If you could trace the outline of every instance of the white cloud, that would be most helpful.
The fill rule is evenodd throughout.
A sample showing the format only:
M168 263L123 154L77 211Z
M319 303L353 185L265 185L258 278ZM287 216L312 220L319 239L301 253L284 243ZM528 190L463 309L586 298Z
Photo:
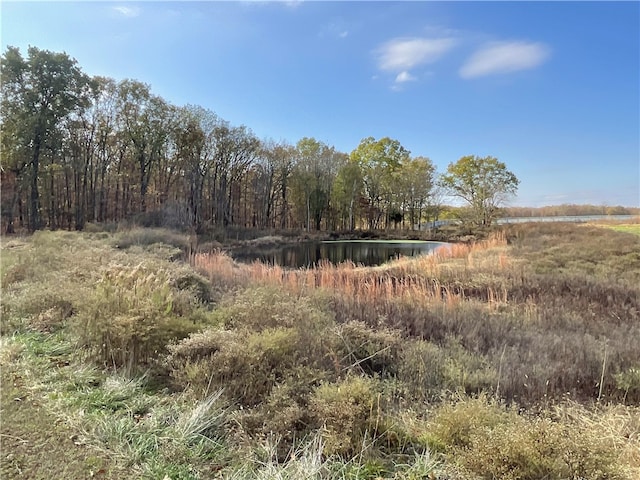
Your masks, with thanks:
M453 38L398 38L390 41L382 45L376 51L378 58L378 65L380 69L390 71L406 71L416 66L435 62L442 56L454 47L456 42Z
M136 17L140 15L140 10L138 7L116 6L112 9L123 16L130 18Z
M472 78L495 74L501 74L534 68L542 64L550 56L550 50L546 45L539 43L515 42L496 42L487 45L473 54L460 69L459 73L462 78Z
M303 4L304 0L275 0L275 3L271 0L241 0L237 2L243 6L248 8L255 7L269 7L273 5L273 3L292 9L296 9Z
M417 78L409 73L408 71L402 71L402 72L398 74L395 80L395 83L403 83L417 80Z
M348 36L349 32L346 30L341 32L337 35L341 38L346 38Z
M290 8L298 8L303 2L303 0L289 0L284 2L285 5Z

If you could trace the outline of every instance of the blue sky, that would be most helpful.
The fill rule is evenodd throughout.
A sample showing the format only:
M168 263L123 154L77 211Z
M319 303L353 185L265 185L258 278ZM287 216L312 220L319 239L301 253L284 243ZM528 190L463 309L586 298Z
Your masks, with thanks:
M211 109L231 123L248 125L259 137L294 142L305 136L314 137L348 153L365 137L390 137L399 140L414 156L429 156L441 172L463 155L492 155L504 162L522 181L513 205L535 206L570 203L640 206L640 2L275 2L1 2L1 38L3 53L8 45L19 46L26 56L27 45L70 54L88 74L137 79L151 85L153 91L176 105L195 104Z

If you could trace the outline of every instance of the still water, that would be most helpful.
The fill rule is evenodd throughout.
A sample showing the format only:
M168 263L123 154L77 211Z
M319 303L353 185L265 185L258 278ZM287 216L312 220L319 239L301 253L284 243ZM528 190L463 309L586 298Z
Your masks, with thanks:
M428 254L437 248L448 244L441 242L417 241L375 241L367 240L353 241L334 241L312 242L261 249L253 247L249 250L239 250L231 252L232 257L238 261L248 263L256 261L288 268L315 267L320 261L328 261L334 264L349 261L366 266L372 266L379 265L402 256L414 256Z

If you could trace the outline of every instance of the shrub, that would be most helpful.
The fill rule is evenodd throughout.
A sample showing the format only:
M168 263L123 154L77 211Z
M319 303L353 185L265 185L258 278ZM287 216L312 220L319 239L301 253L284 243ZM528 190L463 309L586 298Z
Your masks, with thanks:
M236 417L238 422L249 439L266 441L270 438L278 438L275 452L279 461L285 461L293 448L303 439L311 435L322 426L312 414L309 408L310 397L314 390L326 377L323 372L305 367L295 367L295 374L274 386L269 395L263 403L251 409L246 409L239 411Z
M640 367L631 367L624 371L617 373L614 377L616 384L616 386L619 390L624 391L624 400L626 400L629 395L640 394Z
M224 388L226 397L247 406L255 405L265 400L274 386L290 379L295 379L303 366L315 370L334 370L336 336L332 333L332 318L316 306L313 299L296 297L281 291L265 288L253 288L226 297L212 316L220 326L201 333L197 333L177 344L170 347L167 366L176 384L182 388L190 387L199 393L206 392L210 387Z
M381 399L376 380L364 377L351 376L338 383L326 383L319 386L311 396L309 408L317 424L323 425L323 437L325 444L325 454L330 455L353 456L356 452L360 452L378 440L379 433L385 431Z
M242 290L223 299L215 313L215 317L227 328L244 328L253 331L258 331L269 328L292 327L302 330L309 329L313 332L317 332L333 323L333 319L328 315L326 308L312 298L295 295L281 288L273 287L255 287Z
M198 320L198 315L188 315L197 312L180 301L181 297L171 288L171 278L168 271L158 268L151 268L142 264L135 267L115 266L105 269L101 278L91 296L82 307L76 327L80 340L80 344L99 359L104 366L125 367L126 374L131 374L141 366L146 365L164 351L172 340L183 338L197 328L194 320Z
M495 402L489 401L485 395L481 395L475 398L460 398L454 403L445 403L437 408L429 420L428 430L423 434L423 439L432 450L439 451L451 451L457 448L467 448L471 445L473 436L477 429L491 428L497 425L508 422L512 417L512 413L507 411Z
M187 271L174 280L174 284L177 289L181 291L186 291L189 293L200 303L208 304L214 301L214 293L211 285L209 281L197 273Z
M513 415L508 423L503 423L487 429L476 429L471 436L471 441L468 449L456 453L467 470L488 479L499 478L507 480L511 479L534 480L542 478L560 478L604 480L624 478L617 465L618 457L615 447L595 431L580 429L573 425L564 425L545 418L529 419Z
M406 340L402 346L398 366L398 379L406 388L408 397L413 400L432 400L439 396L442 388L445 383L445 366L446 354L444 350L430 342L419 340Z
M513 416L508 423L503 423L486 428L474 428L470 435L468 448L460 454L460 462L468 470L483 478L489 479L498 478L506 480L537 480L543 478L566 478L566 469L563 470L558 450L560 444L561 430L558 425L544 419L538 419L528 422L521 418Z
M532 480L543 478L566 478L577 479L586 478L599 480L625 478L618 465L620 446L619 436L615 441L594 427L593 419L586 420L581 410L582 418L550 418L548 412L542 412L535 417L524 416L493 401L488 400L485 395L477 398L464 398L455 403L442 405L433 412L423 437L431 447L444 452L471 475L486 479L494 478Z
M170 353L167 360L171 376L180 388L190 388L199 395L207 392L212 388L224 388L225 396L232 401L237 401L246 406L256 405L265 400L275 385L294 373L300 357L298 331L290 328L274 328L252 333L245 330L240 332L215 329L196 334L169 348Z
M27 265L23 262L19 262L12 265L4 267L1 281L0 285L4 290L11 285L17 283L21 282L29 278L29 271Z
M114 237L113 241L116 248L125 249L135 246L148 246L156 244L165 244L179 249L184 250L190 245L188 236L170 230L159 228L131 228L131 229L120 232Z
M443 372L445 385L451 390L456 390L461 389L466 393L471 394L489 390L496 386L497 378L497 373L486 357L469 351L463 347L458 339L454 338L449 338L445 344L444 350L447 356L444 366Z
M400 333L394 330L383 328L374 329L359 321L351 321L337 327L338 349L342 351L343 362L350 368L356 368L365 374L370 375L379 374L384 376L393 375L397 372L401 339Z
M0 326L0 333L5 334L21 331L25 329L40 332L52 332L60 329L64 323L75 311L74 303L78 303L77 292L70 292L61 285L51 282L41 284L34 282L28 282L16 289L12 288L3 292L2 307L3 320Z

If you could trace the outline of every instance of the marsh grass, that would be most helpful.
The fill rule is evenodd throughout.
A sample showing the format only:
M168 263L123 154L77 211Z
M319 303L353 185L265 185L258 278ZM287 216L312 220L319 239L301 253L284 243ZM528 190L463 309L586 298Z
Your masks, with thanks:
M491 387L506 399L529 404L567 397L586 400L596 396L633 402L639 399L624 373L640 365L640 354L633 341L639 337L640 306L637 286L640 282L640 245L633 237L597 227L541 224L513 226L482 241L440 249L434 254L411 260L403 259L378 268L361 268L352 264L324 264L316 269L289 270L257 263L229 268L229 258L220 253L193 257L193 265L218 283L221 276L230 275L242 285L275 285L293 295L306 296L322 289L337 323L359 321L372 328L388 327L456 354L460 358L448 361L449 377L458 378L458 383L447 381L439 384L473 393ZM450 338L455 338L461 349L452 349ZM221 270L209 270L213 265L225 265ZM555 263L561 266L549 272L548 266ZM603 362L605 349L609 360Z
M2 243L3 318L0 351L3 387L19 398L39 398L48 413L72 430L75 447L96 452L102 465L125 465L134 478L405 478L591 478L634 479L640 476L640 426L638 368L640 247L635 236L598 227L553 224L512 226L482 241L458 245L415 260L403 259L378 268L325 264L314 270L288 270L261 264L239 265L221 252L191 253L190 260L199 273L171 259L181 242L162 232L136 232L126 249L120 233L40 232L32 237ZM88 471L80 470L67 478L87 478Z
M160 228L146 228L135 227L123 230L117 233L112 239L113 245L119 249L127 249L134 246L146 247L154 245L159 245L170 246L182 250L186 252L190 245L189 236L181 233L166 229Z

